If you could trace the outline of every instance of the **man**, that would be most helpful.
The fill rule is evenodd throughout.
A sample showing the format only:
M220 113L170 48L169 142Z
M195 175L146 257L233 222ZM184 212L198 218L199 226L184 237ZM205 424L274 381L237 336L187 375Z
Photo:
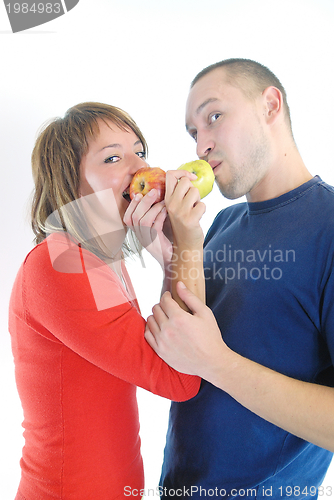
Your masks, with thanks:
M178 293L193 315L182 310L166 292L148 320L146 339L160 356L178 371L199 375L204 379L198 395L186 403L172 403L161 481L161 493L167 498L174 496L181 498L230 497L314 498L319 494L332 494L318 489L327 471L334 449L334 309L333 305L334 291L334 189L310 174L303 162L292 136L289 110L284 89L279 81L268 69L253 61L235 59L220 62L205 69L193 80L186 107L186 128L197 142L197 155L211 163L220 192L231 200L246 194L246 202L229 207L219 213L208 232L204 245L204 263L207 307L179 282Z

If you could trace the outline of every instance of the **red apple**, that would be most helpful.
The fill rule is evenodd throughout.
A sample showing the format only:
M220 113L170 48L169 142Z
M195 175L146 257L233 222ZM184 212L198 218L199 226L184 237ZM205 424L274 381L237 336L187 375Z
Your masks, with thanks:
M155 189L158 191L158 195L155 201L155 203L159 202L163 200L165 195L165 183L166 173L162 169L158 168L143 167L136 172L132 179L129 192L131 200L133 199L135 195L139 193L143 195L147 194L151 189Z

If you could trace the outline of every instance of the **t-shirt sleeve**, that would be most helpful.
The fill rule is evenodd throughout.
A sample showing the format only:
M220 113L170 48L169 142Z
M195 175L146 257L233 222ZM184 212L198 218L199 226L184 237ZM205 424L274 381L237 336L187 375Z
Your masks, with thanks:
M329 273L325 273L325 282L323 287L321 283L322 292L320 300L320 316L321 332L325 339L328 347L331 358L332 363L334 366L334 261L327 265L331 267Z
M50 251L46 242L35 248L28 256L23 265L22 299L26 322L39 334L54 342L62 343L80 356L101 369L123 380L175 401L183 401L196 395L200 385L200 378L179 373L167 365L153 350L144 338L145 322L136 306L136 301L129 299L116 274L95 255L74 245L63 252L61 246L64 242L59 238L54 240L51 255L56 255L58 259L50 258Z

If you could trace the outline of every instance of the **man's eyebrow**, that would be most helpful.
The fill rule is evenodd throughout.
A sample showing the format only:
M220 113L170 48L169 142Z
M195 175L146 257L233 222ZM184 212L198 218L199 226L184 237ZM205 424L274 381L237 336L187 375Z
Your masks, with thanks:
M203 103L199 105L195 112L196 115L198 115L203 109L206 105L212 102L214 102L218 100L217 98L207 98ZM189 131L189 127L190 128L186 123L186 130Z
M214 102L218 100L217 98L209 98L203 102L196 110L196 114L198 115L206 105L212 102Z

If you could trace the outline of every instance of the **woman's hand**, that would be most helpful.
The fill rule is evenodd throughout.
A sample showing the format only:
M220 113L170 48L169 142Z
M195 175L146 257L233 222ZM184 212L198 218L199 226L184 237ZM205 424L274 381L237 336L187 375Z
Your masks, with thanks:
M205 303L205 282L203 268L203 245L204 237L202 229L200 225L200 220L206 209L205 204L200 201L200 197L198 189L193 186L191 182L196 177L193 173L193 179L184 174L188 171L180 170L167 172L166 179L166 189L165 200L173 231L173 254L172 261L168 267L168 273L170 281L170 289L174 300L185 310L189 310L187 306L178 295L176 287L177 281L182 280L191 291Z
M166 172L166 189L165 200L167 209L171 222L173 233L173 241L175 246L183 246L188 249L201 248L203 244L204 237L200 224L200 220L204 213L206 208L205 204L200 201L200 197L198 189L193 186L191 181L196 178L195 174L186 175L190 173L183 170L171 171Z
M174 227L172 228L166 208L165 200L161 202L155 203L158 194L156 190L152 189L144 198L141 194L137 194L131 202L125 213L123 220L125 224L133 230L141 244L160 264L165 270L172 258L173 250L172 243ZM168 201L173 201L172 206L176 212L180 203L181 203L187 191L183 180L182 189L177 191L178 195L176 199L172 195L178 182L181 178L188 179L187 187L192 187L190 181L195 179L196 175L186 171L179 170L166 172L166 194L168 197ZM183 232L180 226L176 224L179 233ZM189 203L189 196L186 201Z
M172 243L165 235L163 230L167 217L167 211L164 201L155 203L158 194L157 190L153 189L145 196L138 194L134 197L126 211L123 220L126 225L134 231L136 236L140 242L159 263L163 267L170 262L172 255Z

